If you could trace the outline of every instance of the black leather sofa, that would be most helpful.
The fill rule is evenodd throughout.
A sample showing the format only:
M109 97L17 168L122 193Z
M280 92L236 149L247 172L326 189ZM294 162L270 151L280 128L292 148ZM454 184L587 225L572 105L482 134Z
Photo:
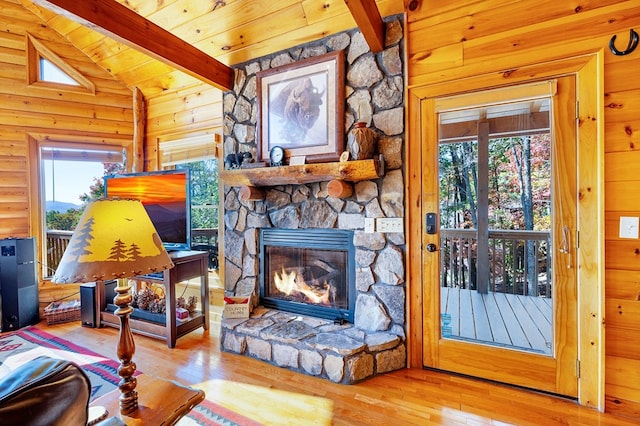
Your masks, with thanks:
M0 424L8 426L12 425L29 426L62 426L87 425L89 421L88 416L91 391L91 384L88 377L80 367L72 362L46 357L40 357L26 363L0 379Z

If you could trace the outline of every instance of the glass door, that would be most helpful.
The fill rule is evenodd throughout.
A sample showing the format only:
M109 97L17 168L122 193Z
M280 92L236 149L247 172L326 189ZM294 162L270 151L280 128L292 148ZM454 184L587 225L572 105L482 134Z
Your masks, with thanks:
M565 101L574 93L572 77L562 80L436 100L434 114L438 129L438 143L433 152L438 161L438 179L436 191L427 188L423 195L437 194L439 247L426 247L436 255L425 254L425 263L438 262L428 267L439 288L439 336L428 336L438 339L438 358L429 366L573 396L577 395L575 279L573 236L576 231L575 130L558 132L554 123L562 121L556 103ZM573 365L568 371L561 371L560 366ZM573 118L565 118L573 125Z

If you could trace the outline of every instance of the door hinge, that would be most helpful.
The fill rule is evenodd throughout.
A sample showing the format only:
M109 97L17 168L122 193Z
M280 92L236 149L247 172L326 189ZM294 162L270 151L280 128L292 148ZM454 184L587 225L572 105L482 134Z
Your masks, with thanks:
M580 360L576 360L576 377L579 378L581 377L580 370Z

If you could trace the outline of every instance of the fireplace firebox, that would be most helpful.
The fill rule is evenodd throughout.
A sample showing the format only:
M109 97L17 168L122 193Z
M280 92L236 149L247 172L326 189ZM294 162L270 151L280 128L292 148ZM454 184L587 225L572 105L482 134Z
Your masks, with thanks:
M355 302L355 253L352 231L331 229L292 229L266 228L260 230L260 302L263 306L274 309L333 320L340 323L347 322L353 323Z

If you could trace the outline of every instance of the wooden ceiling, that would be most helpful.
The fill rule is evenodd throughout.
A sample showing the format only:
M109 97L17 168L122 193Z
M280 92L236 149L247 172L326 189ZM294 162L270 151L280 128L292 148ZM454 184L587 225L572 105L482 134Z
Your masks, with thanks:
M131 88L137 87L147 98L206 81L221 89L225 86L216 84L216 70L223 72L226 67L241 63L359 26L365 36L375 30L369 27L367 14L361 11L369 1L361 0L114 0L176 37L172 46L182 46L179 53L176 48L154 54L150 48L157 40L140 40L136 43L112 36L96 25L89 24L68 13L62 13L45 0L19 0L22 5L67 39L95 62ZM402 13L404 9L403 0L374 0L381 17ZM193 48L205 53L199 57ZM199 71L189 69L201 67ZM129 38L137 37L134 32Z

